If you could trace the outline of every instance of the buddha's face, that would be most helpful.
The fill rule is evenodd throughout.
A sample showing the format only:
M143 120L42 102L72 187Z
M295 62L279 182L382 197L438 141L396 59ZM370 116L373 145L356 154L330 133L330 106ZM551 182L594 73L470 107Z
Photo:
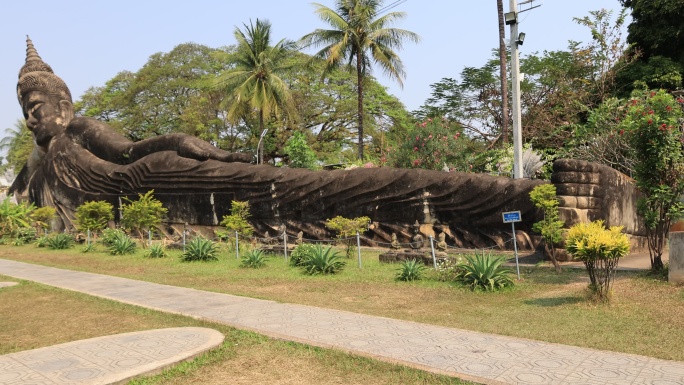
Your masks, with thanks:
M25 95L22 99L23 110L27 126L33 133L36 144L46 149L52 138L64 131L69 122L73 116L73 108L70 102L66 101L55 101L53 97L42 91L31 91Z

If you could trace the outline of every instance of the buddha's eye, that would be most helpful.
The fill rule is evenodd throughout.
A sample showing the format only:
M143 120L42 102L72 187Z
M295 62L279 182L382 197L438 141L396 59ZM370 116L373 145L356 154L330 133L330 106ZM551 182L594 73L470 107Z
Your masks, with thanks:
M39 102L35 104L29 109L29 115L35 115L36 112L41 108L43 104L42 102Z

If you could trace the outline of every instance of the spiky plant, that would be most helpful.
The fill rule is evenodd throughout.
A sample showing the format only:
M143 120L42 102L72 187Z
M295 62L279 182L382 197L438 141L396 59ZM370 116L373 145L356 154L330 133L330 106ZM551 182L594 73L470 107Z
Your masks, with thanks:
M477 253L473 256L465 256L466 262L460 265L461 270L456 277L456 280L469 287L473 290L493 291L497 291L505 287L512 286L514 283L510 275L510 271L501 265L506 261L503 257L482 253Z
M261 268L265 266L267 259L266 254L261 250L252 250L246 254L241 258L241 262L240 267L249 268Z
M411 259L403 262L397 270L396 280L405 281L411 281L423 279L422 278L426 268L422 261L419 261L415 259Z
M346 264L342 259L341 255L337 251L333 251L332 247L323 248L319 245L316 245L312 253L306 256L302 261L301 266L304 272L309 275L322 274L334 274L342 270Z
M187 244L185 251L181 256L181 261L185 262L200 261L214 261L218 260L217 256L218 252L218 246L212 241L201 237L197 237Z

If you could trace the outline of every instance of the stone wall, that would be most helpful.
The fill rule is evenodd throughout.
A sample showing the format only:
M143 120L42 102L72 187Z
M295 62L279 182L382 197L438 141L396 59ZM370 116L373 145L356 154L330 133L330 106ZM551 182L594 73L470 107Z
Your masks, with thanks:
M636 213L636 204L639 194L631 178L607 166L578 160L561 159L554 162L551 181L556 187L560 202L559 208L561 220L565 221L565 227L568 228L577 223L602 219L607 226L623 226L625 232L630 238L632 245L632 250L644 250L647 246L645 237L646 233L643 222Z

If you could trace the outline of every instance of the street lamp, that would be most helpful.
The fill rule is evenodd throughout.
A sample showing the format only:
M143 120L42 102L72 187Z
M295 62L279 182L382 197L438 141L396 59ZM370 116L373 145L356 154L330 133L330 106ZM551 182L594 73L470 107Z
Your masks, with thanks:
M263 138L264 138L268 130L269 129L264 129L260 135L260 137L257 148L257 164L259 164L263 163L263 150L260 151L261 146Z

